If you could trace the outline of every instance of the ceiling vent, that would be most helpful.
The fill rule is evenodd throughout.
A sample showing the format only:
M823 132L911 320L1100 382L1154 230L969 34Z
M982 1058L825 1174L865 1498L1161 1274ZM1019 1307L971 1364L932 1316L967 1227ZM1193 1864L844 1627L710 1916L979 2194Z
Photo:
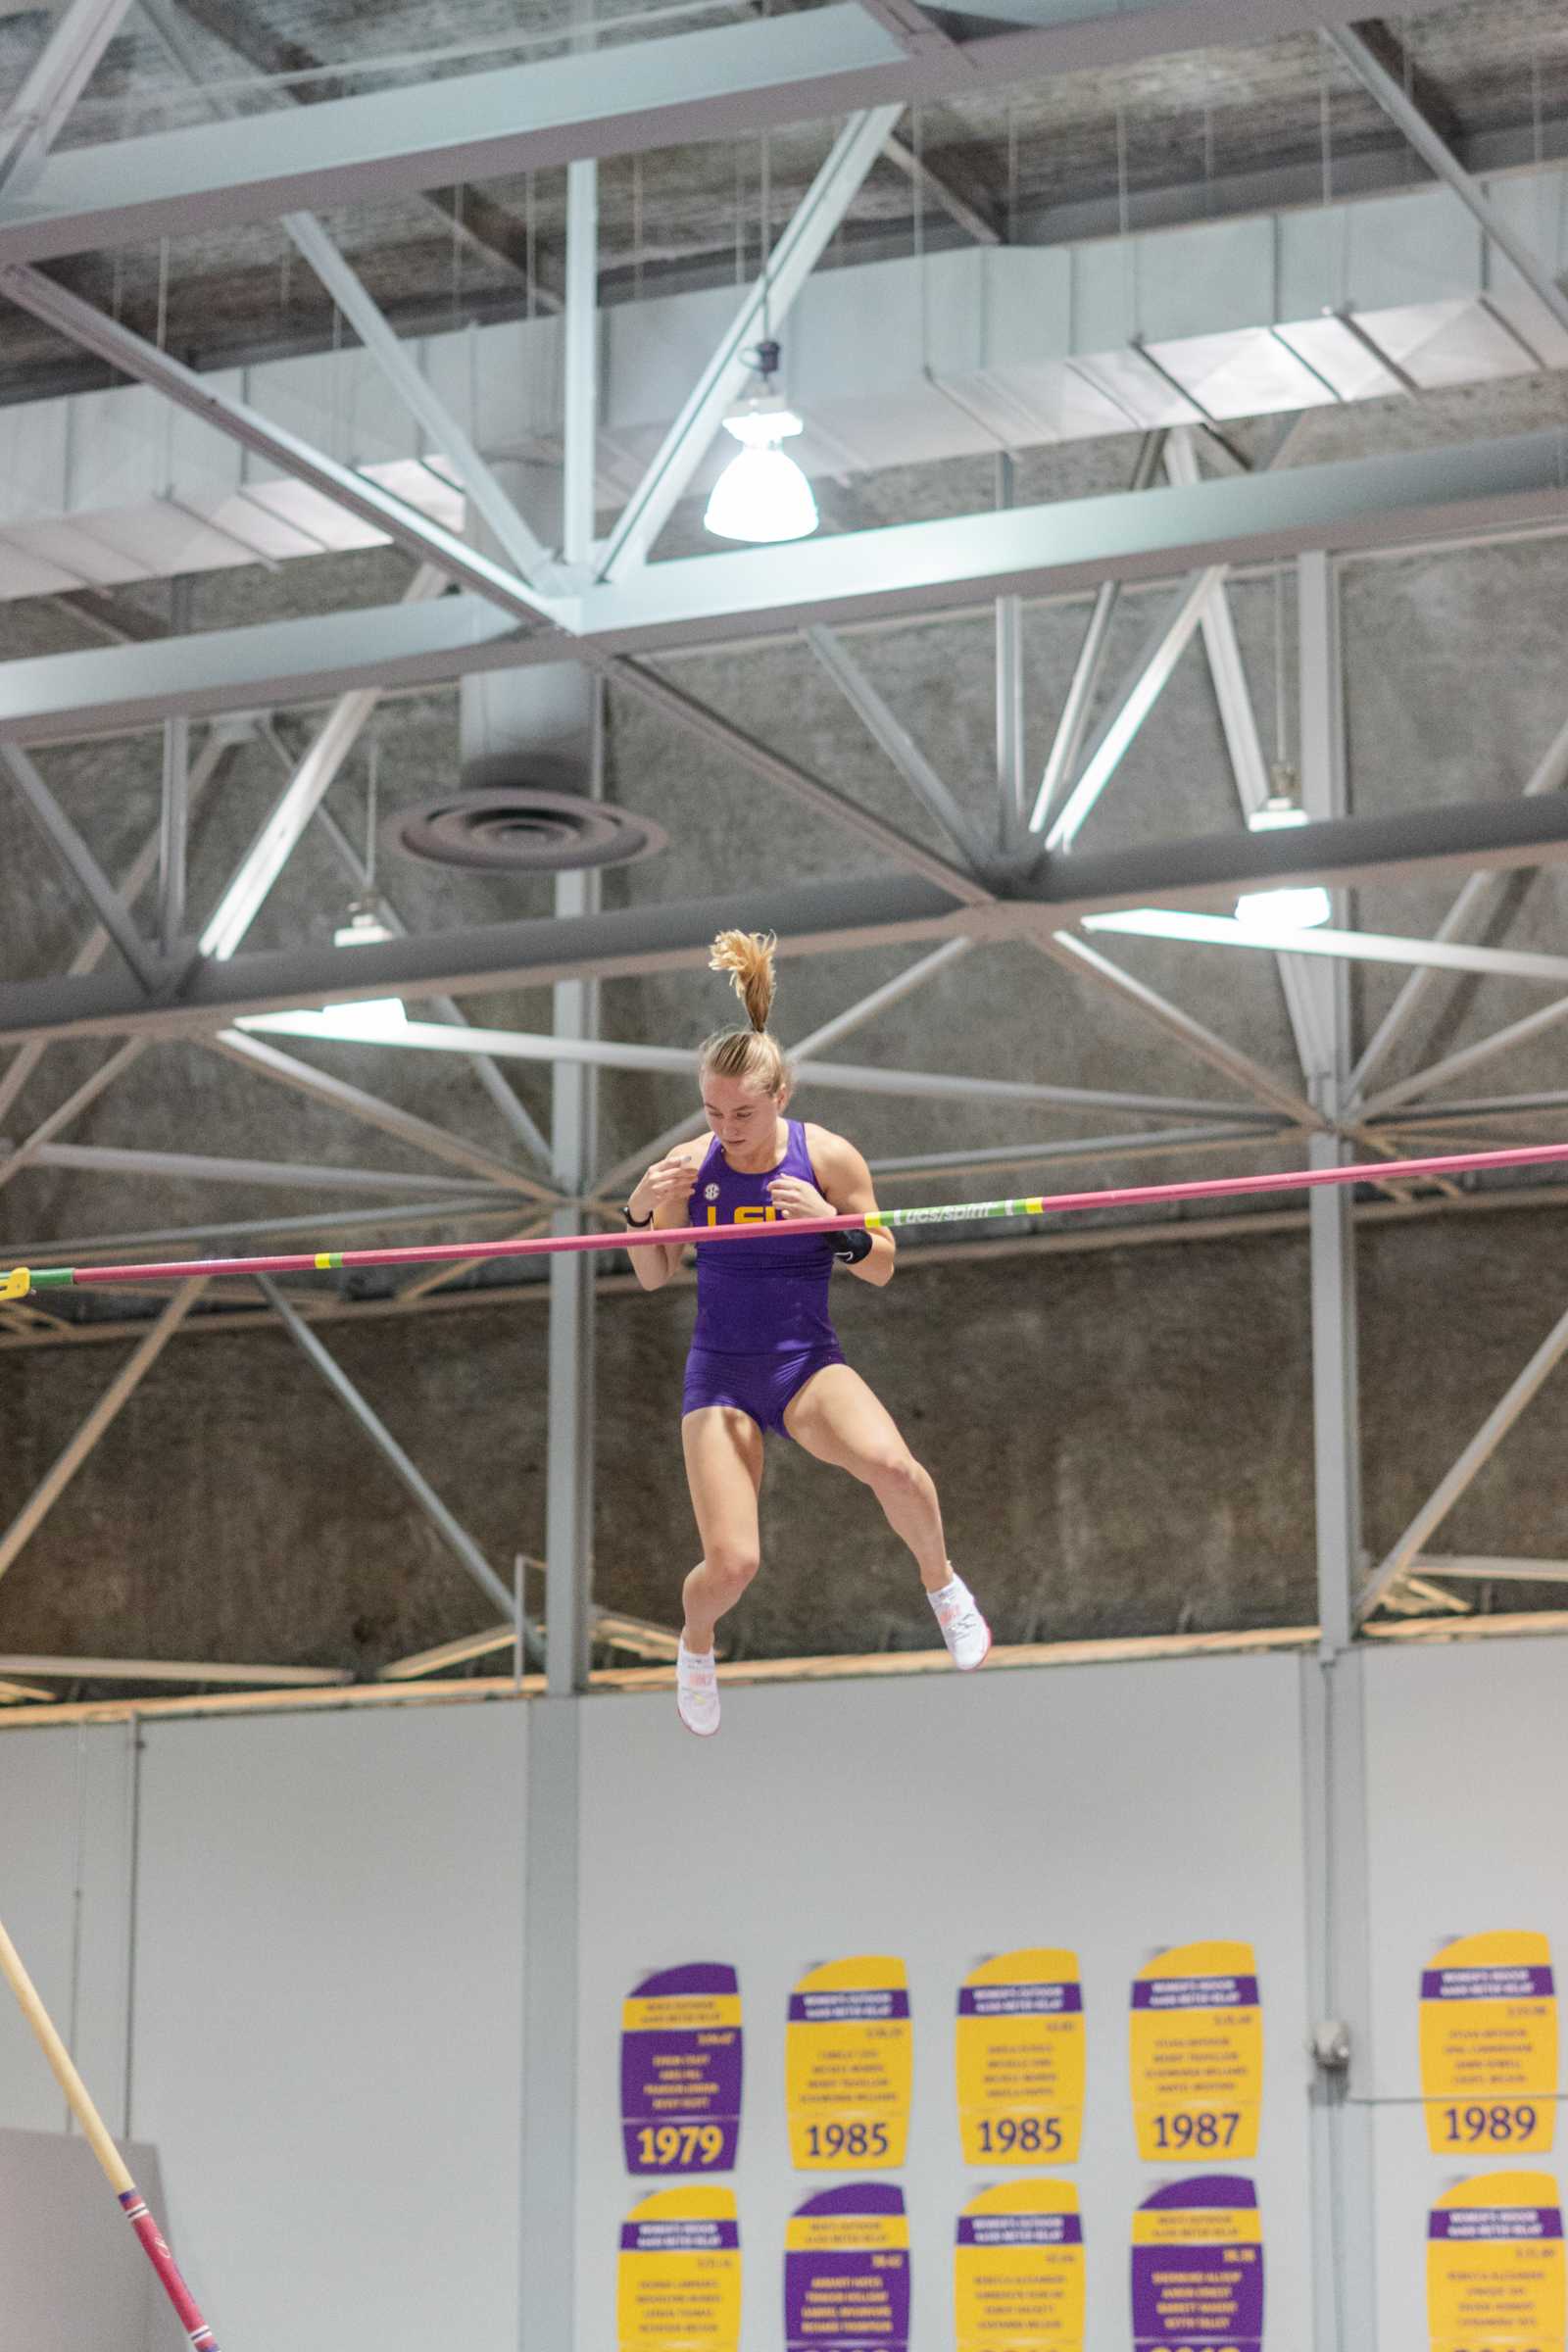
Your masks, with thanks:
M667 835L649 819L617 806L520 782L515 784L447 791L387 818L382 835L393 848L415 859L446 867L492 872L556 873L630 862L667 848Z

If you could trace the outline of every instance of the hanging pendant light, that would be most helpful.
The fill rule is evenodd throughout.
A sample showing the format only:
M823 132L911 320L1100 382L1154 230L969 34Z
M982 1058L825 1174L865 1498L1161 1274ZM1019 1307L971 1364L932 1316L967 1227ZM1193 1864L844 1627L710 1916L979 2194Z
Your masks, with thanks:
M742 446L715 482L704 516L705 527L715 536L757 544L783 542L808 535L818 527L818 511L808 478L781 445L804 430L803 420L772 388L780 361L780 345L769 338L757 346L754 358L757 387L740 408L724 419L724 427Z
M1328 923L1333 909L1328 891L1319 885L1248 893L1237 900L1235 919L1252 930L1275 932L1314 929ZM1249 815L1249 829L1254 833L1299 827L1309 820L1299 802L1297 774L1291 763L1279 760L1271 770L1271 789L1268 799Z

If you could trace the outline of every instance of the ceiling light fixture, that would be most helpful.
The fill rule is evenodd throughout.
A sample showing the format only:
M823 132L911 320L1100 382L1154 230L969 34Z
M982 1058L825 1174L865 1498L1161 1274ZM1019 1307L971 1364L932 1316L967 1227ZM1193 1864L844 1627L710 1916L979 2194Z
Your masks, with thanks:
M1274 933L1317 928L1330 922L1333 907L1328 890L1320 886L1301 886L1245 894L1236 901L1235 919L1252 930ZM1308 823L1307 813L1299 803L1297 770L1281 759L1271 770L1271 790L1267 800L1248 816L1249 829L1255 833L1296 828Z
M818 509L807 474L780 445L804 431L804 421L773 387L780 361L780 345L769 337L757 345L754 355L756 388L737 411L724 418L724 427L742 446L715 482L704 516L705 527L714 536L757 544L783 542L808 536L819 526Z

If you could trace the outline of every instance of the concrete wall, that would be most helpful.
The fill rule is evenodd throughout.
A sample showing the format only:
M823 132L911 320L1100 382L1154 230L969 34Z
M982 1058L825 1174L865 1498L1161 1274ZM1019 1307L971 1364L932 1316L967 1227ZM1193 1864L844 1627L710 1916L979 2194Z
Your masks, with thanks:
M953 1546L1008 1641L1310 1622L1314 1614L1306 1254L1298 1235L905 1268L885 1292L841 1279L836 1300L846 1344L939 1479ZM471 1585L318 1377L281 1334L176 1341L0 1586L0 1633L8 1649L315 1661L368 1667L494 1621L494 1608ZM1369 1547L1392 1543L1557 1316L1568 1292L1568 1241L1555 1214L1526 1212L1362 1227L1363 1396ZM332 1348L505 1574L514 1549L543 1550L545 1312L541 1298L326 1333ZM604 1602L668 1623L696 1548L675 1425L691 1291L606 1298L601 1306L596 1590ZM781 1442L771 1446L763 1494L764 1571L732 1620L732 1637L756 1656L929 1642L933 1633L912 1572L870 1498ZM1444 1549L1568 1557L1568 1497L1561 1475L1561 1400L1553 1384L1523 1418L1436 1541ZM0 1355L0 1416L15 1492L26 1492L104 1386L119 1348ZM1498 1606L1529 1605L1543 1588L1498 1588Z

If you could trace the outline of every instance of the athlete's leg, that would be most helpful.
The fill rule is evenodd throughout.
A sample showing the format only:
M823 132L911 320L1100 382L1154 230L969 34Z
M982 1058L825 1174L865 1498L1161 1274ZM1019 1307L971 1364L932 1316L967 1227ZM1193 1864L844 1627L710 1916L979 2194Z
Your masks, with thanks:
M892 1417L860 1376L841 1362L818 1370L788 1403L783 1418L787 1434L814 1457L845 1469L872 1489L889 1522L914 1555L927 1592L943 1590L951 1580L939 1502L933 1480L910 1452Z
M763 1461L762 1432L749 1415L732 1406L707 1406L684 1415L681 1427L689 1487L705 1556L685 1582L685 1643L695 1656L711 1650L716 1621L737 1602L760 1565L759 1494Z

